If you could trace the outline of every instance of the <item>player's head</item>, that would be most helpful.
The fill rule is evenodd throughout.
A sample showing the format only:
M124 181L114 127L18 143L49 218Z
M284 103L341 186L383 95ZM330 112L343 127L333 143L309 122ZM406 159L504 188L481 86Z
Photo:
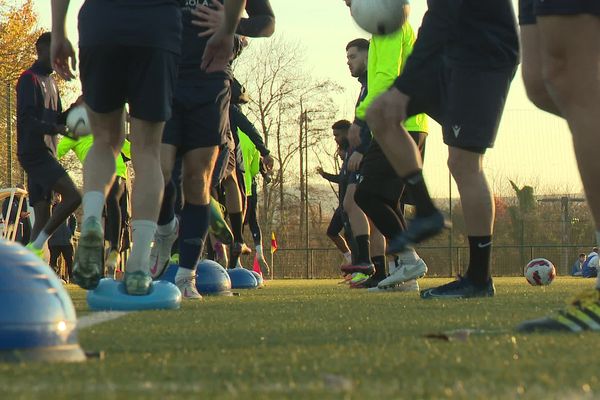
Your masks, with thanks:
M592 252L598 253L599 251L598 247L593 247Z
M346 47L347 64L353 77L358 77L364 74L367 68L368 56L369 45L369 41L360 37L359 39L355 39L349 42Z
M347 120L339 120L332 125L333 134L336 142L339 147L347 146L348 139L347 138L349 129L351 125L351 122Z
M40 35L35 44L37 56L37 60L50 68L51 63L50 62L50 54L51 36L51 32L46 32Z
M579 256L579 260L581 261L585 261L587 257L585 253L580 253Z
M350 0L344 0L344 1L347 6L347 7L351 7L351 5L352 1Z

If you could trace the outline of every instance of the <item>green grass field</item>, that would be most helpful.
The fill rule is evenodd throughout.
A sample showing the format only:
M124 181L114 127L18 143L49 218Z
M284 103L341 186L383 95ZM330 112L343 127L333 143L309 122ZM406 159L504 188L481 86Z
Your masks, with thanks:
M87 351L101 350L105 352L104 360L90 360L83 364L0 364L0 399L288 399L417 399L440 398L489 399L525 398L530 399L562 399L595 398L600 395L600 334L516 334L511 329L522 320L543 315L560 306L579 289L591 287L593 280L559 278L548 288L530 287L523 278L499 278L496 283L498 294L494 299L452 301L421 301L415 293L372 294L359 290L351 290L333 281L274 281L262 290L243 291L240 297L208 298L202 303L185 302L179 311L135 313L80 331L80 344ZM464 340L427 339L425 334L466 328L484 330ZM87 314L83 290L69 288L80 315ZM424 279L421 287L439 284L442 280Z

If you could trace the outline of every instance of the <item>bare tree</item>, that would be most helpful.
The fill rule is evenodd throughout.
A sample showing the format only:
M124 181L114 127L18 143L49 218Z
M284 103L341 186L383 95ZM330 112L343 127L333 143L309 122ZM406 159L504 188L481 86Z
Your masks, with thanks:
M262 192L262 223L268 230L275 224L287 226L294 222L306 221L306 193L308 164L315 158L307 151L312 147L320 145L326 135L337 110L331 94L342 90L331 81L313 78L304 68L303 49L298 43L287 40L279 35L270 40L257 42L251 45L236 62L235 71L238 78L246 87L251 99L248 109L248 116L255 121L264 135L265 143L272 151L277 161L277 170L270 187L263 183ZM291 167L296 160L299 169L295 170ZM295 183L300 190L294 190Z

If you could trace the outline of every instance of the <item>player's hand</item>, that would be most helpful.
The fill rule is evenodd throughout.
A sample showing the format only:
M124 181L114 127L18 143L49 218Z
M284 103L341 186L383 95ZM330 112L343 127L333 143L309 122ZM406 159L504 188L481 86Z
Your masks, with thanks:
M224 25L221 25L208 41L202 59L201 67L205 72L210 73L224 70L226 68L233 57L233 43L234 35L226 32Z
M375 99L368 109L366 117L371 130L376 132L390 126L398 126L406 120L406 111L410 98L409 96L403 93L394 86Z
M320 166L316 168L316 172L320 175L323 176L324 172L323 168Z
M263 163L268 171L272 171L274 166L274 158L269 154L263 157Z
M353 123L349 129L348 132L348 141L351 147L354 148L360 146L361 142L360 133L361 129L359 125Z
M73 47L69 40L64 35L52 34L51 47L50 51L52 68L56 71L59 76L67 81L75 78L74 72L76 69L76 59Z
M354 172L359 171L360 165L364 156L360 153L355 151L356 152L353 152L348 161L348 170L352 172Z
M199 4L191 12L197 19L192 19L192 24L207 29L198 34L199 37L208 37L214 34L218 28L220 26L224 23L225 13L224 5L220 2L215 0L211 0L212 5L216 8L213 8Z

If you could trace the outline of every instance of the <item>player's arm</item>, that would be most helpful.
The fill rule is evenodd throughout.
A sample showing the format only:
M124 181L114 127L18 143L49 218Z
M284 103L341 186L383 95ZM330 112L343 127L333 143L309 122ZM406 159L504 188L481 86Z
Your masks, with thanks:
M51 64L56 72L65 80L70 80L75 77L73 71L76 70L76 60L74 51L72 46L66 35L65 21L69 4L69 0L52 0L52 5L51 60Z
M246 11L248 15L248 18L242 18L239 23L236 33L243 36L254 37L269 37L275 32L275 16L269 0L248 0L246 7Z
M233 54L233 37L246 3L246 0L227 0L224 6L225 13L225 17L224 21L208 41L204 53L202 61L201 68L208 73L222 71L228 66Z
M402 75L396 79L394 86L402 92L410 96L418 90L420 83L418 78L428 63L438 55L452 36L452 32L456 25L458 20L460 8L463 0L428 0L428 9L423 18L422 24L419 30L418 36L413 48L412 53L406 61Z
M23 74L19 79L16 87L17 95L17 115L24 128L28 133L39 136L63 134L67 131L64 125L45 122L37 117L37 105L39 100L34 76L30 74Z
M238 129L245 133L256 147L262 156L265 157L269 155L270 151L266 147L262 135L258 131L254 125L248 119L238 107L234 106L230 108L230 118L234 120L234 125L238 126Z

